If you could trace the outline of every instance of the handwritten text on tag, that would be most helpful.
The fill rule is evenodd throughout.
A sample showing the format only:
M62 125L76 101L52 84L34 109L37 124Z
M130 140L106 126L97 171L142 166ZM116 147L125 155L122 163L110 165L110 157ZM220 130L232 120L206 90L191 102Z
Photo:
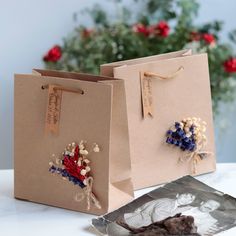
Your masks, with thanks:
M62 95L62 91L55 88L57 86L53 85L49 85L48 90L48 99L46 116L45 127L46 132L50 132L54 134L58 134L59 130L60 117L61 105Z
M146 77L144 74L144 72L140 72L140 79L141 89L142 103L143 117L146 118L149 114L152 118L153 116L153 103L152 86L152 80L150 77Z

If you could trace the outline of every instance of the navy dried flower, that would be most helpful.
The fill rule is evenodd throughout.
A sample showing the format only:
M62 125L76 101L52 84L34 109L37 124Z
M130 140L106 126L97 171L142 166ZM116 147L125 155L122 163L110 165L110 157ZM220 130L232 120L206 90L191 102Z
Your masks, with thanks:
M205 125L207 124L205 122L201 121L201 119L193 117L194 118L188 118L183 120L179 122L175 122L172 128L168 130L166 134L167 136L166 143L173 145L180 148L181 150L185 151L194 152L197 148L197 144L204 143L206 140L204 133L206 129Z

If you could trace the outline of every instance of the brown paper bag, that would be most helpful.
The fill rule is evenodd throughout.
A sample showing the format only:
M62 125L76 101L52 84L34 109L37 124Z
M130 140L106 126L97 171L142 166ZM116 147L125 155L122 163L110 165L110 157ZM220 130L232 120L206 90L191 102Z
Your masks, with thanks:
M170 181L185 175L192 174L200 174L210 172L215 170L215 158L214 137L209 77L207 55L205 54L193 55L187 50L137 59L106 64L101 66L101 75L111 76L124 79L125 84L128 118L132 176L135 189L138 189ZM198 162L199 155L194 156L196 159L191 158L179 164L180 157L185 153L176 148L166 144L166 132L175 121L179 121L187 117L197 117L207 122L206 136L208 143L203 149L209 153L208 157ZM147 73L150 77L146 80L146 84L142 84L143 73ZM197 168L195 173L193 173L193 164ZM143 92L143 86L145 87Z
M130 166L127 116L124 86L124 81L107 77L84 74L52 71L35 70L33 74L29 75L19 74L15 75L15 86L14 149L15 187L15 197L21 199L60 207L78 211L87 212L95 214L103 214L116 208L126 203L132 199L133 195L132 183L130 178L131 172ZM91 171L93 178L93 182L92 191L101 205L101 209L95 207L91 201L91 208L88 212L86 204L86 195L83 200L75 201L74 197L83 192L81 188L67 180L63 180L59 174L54 176L49 171L49 164L52 154L60 155L69 142L78 142L85 139L89 145L96 142L100 148L100 152L89 154ZM48 100L48 86L54 85L63 87L59 121L58 129L58 134L45 133L45 118ZM85 94L79 94L72 91L76 89L82 89Z

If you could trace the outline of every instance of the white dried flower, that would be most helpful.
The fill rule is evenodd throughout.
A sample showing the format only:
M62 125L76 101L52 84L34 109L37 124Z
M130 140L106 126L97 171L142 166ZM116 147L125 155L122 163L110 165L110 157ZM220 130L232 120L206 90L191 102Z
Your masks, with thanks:
M87 183L87 179L84 179L83 182L83 183L86 187Z
M84 159L84 161L86 164L90 163L90 160L88 159Z
M100 150L99 145L98 147L97 143L93 149L94 152L99 152Z
M49 166L53 166L53 162L51 160L49 163Z
M80 174L84 176L85 174L86 176L86 172L87 173L85 169L82 169L80 172Z
M85 149L84 142L82 139L79 144L79 149L81 150Z
M88 151L84 149L83 149L79 151L81 155L88 155Z
M92 169L88 166L86 166L85 169L87 173Z

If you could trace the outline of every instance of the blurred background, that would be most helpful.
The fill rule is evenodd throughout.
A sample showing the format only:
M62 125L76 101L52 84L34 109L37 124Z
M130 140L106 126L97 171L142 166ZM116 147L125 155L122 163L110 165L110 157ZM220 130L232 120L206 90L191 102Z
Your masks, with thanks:
M96 64L104 62L109 58L113 60L118 60L180 49L186 46L191 47L198 51L205 51L210 53L210 70L212 74L212 88L214 101L216 141L218 162L236 162L236 157L236 126L234 121L236 116L236 100L233 99L235 94L234 86L236 65L233 59L234 55L235 45L228 37L229 33L236 28L235 18L236 0L200 0L196 1L188 0L169 0L137 1L131 0L121 1L89 0L85 1L81 0L39 0L23 0L19 1L13 0L0 0L0 27L1 31L0 46L0 141L0 169L6 169L13 168L13 91L14 83L13 79L14 73L30 73L33 68L51 68L97 72ZM106 55L100 56L99 51L103 42L107 42L108 51ZM144 43L145 50L138 52L140 43ZM124 44L114 49L121 38ZM215 84L215 80L221 78L219 86ZM85 54L89 55L85 62L82 60ZM100 3L100 7L93 7L95 3ZM109 33L116 34L110 38ZM235 40L233 32L231 40ZM133 46L129 43L138 43ZM79 34L81 39L76 39ZM106 16L104 22L104 11ZM112 42L113 38L117 43ZM186 19L182 16L186 14Z

